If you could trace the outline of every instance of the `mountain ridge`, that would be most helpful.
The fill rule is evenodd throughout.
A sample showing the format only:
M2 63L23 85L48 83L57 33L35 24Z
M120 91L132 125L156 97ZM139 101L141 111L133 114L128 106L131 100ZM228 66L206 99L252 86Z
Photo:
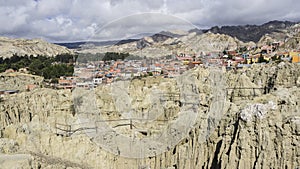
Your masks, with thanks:
M228 35L241 41L246 42L253 42L257 43L263 36L267 34L271 34L275 32L282 32L282 30L287 29L292 26L296 25L298 22L273 20L260 25L251 24L241 25L235 25L229 26L231 25L221 26L214 26L208 29L200 29L196 28L189 30L185 33L179 33L175 31L162 31L154 34L149 37L160 35L167 36L175 38L179 38L195 32L198 35L209 32L217 34L217 33L222 34ZM87 44L85 43L93 44L96 46L119 45L133 42L142 40L144 38L135 38L131 39L122 39L111 42L112 41L92 42L85 42L85 41L65 43L55 43L72 49L80 48L82 44Z
M55 56L59 54L68 54L73 53L71 50L65 47L47 42L41 39L15 39L4 37L0 37L0 57L5 58L9 58L16 54L20 56L29 55L37 56L38 55L51 56Z
M279 32L283 29L286 29L296 24L298 22L272 20L268 22L261 25L248 25L228 26L220 26L222 27L215 26L209 29L205 30L204 29L204 33L208 32L224 34L229 35L233 37L235 37L244 42L248 42L252 41L257 43L264 35L269 34L275 32Z

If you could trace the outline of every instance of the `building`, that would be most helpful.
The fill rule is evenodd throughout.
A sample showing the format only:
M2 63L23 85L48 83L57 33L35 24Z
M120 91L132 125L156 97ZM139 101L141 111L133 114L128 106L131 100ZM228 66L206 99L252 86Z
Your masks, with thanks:
M95 86L96 84L96 86L100 84L102 84L102 78L93 78L93 82Z
M292 59L292 63L300 63L300 52L290 52L289 54Z
M57 88L60 89L71 89L75 88L76 84L75 86L76 82L75 84L75 78L73 77L60 77L59 81L58 79L58 84Z

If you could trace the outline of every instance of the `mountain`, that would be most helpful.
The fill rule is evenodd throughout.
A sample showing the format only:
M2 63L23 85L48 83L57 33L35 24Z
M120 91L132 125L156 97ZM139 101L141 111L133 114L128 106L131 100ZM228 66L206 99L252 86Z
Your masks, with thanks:
M70 49L77 49L82 47L86 48L88 46L102 46L117 45L121 45L142 40L140 37L151 37L155 41L160 41L165 40L169 38L180 38L188 35L192 33L196 33L196 35L200 35L204 33L224 34L236 38L240 41L245 42L253 42L257 43L267 34L273 34L275 39L284 40L290 36L285 36L288 29L298 24L296 22L284 21L275 21L277 20L265 23L261 25L249 25L227 26L223 26L221 27L215 26L209 29L200 29L196 28L188 31L178 30L161 31L161 32L154 34L149 33L144 35L140 35L140 34L136 37L128 39L117 40L113 41L91 42L84 42L56 43L59 45L64 46ZM293 31L288 31L290 34Z
M116 45L120 45L133 42L140 40L138 39L124 39L126 40L121 40L114 44Z
M192 33L191 32L182 30L170 30L168 31L163 31L159 32L159 34L164 35L175 38L176 36L177 38L180 37L187 35L188 33Z
M171 30L169 31L162 31L158 33L154 34L149 33L139 34L131 38L127 39L116 40L104 41L87 41L71 42L55 43L55 44L66 47L69 49L76 49L89 47L94 46L103 46L118 45L122 45L128 43L140 41L144 38L142 37L151 37L156 42L165 40L169 38L181 37L187 35L187 34L195 31L199 32L199 30L195 30L187 32L182 30Z
M224 26L220 27L216 26L204 31L204 32L208 32L224 34L234 37L244 42L251 42L249 41L257 42L266 34L270 34L276 32L281 32L281 31L290 27L296 24L295 22L285 21L270 21L270 22L260 25L254 25L234 26Z
M200 34L196 32L192 32L185 35L174 37L158 33L151 36L147 36L136 41L129 42L116 45L102 46L90 46L90 48L86 48L78 50L77 51L81 53L99 53L100 50L102 53L109 52L118 52L129 53L137 56L158 57L170 55L176 53L178 54L183 53L191 55L202 52L206 53L217 52L221 52L226 49L233 50L237 49L240 46L255 46L254 42L245 43L237 39L227 35L223 34L206 33Z
M55 44L66 47L69 49L76 49L84 47L82 48L84 48L88 46L101 46L114 45L119 43L122 41L116 40L112 40L110 41L86 41L72 42L56 43ZM128 40L124 40L123 44L124 43L126 43L130 41Z
M228 26L224 26L220 27L216 26L205 30L201 30L196 28L188 31L178 30L162 31L155 34L146 34L139 36L140 38L125 39L118 41L94 42L90 42L76 45L74 43L74 47L77 52L84 53L124 52L139 56L141 55L149 57L153 57L170 55L176 53L183 53L190 54L204 52L204 53L221 52L225 49L234 50L241 46L252 47L256 46L260 47L275 41L285 42L289 41L289 45L285 45L289 49L294 49L298 48L294 36L298 36L296 32L300 32L300 25L294 22L286 21L271 21L261 25ZM68 45L64 45L67 46L72 47L72 43ZM290 38L294 38L291 41Z
M83 45L87 43L88 42L67 42L63 43L55 43L55 44L66 47L69 49L75 49L79 48Z
M12 39L5 37L0 37L0 57L4 58L8 58L16 54L20 56L27 55L31 55L38 56L36 55L54 56L59 54L72 53L72 51L65 47L54 44L52 44L40 39L34 39L30 40L24 39Z
M95 46L102 46L117 45L121 45L142 40L142 38L132 38L128 39L117 40L107 41L98 41L100 42L94 41L90 41L84 42L86 41L74 42L56 43L55 44L66 47L70 49L76 49L84 47ZM154 41L161 41L171 37L178 37L182 36L182 34L178 34L171 32L166 31L162 31L162 32L152 35L153 34L145 34L145 38L148 35L154 39Z
M296 32L295 30L295 34L286 41L283 47L285 49L298 49L299 51L300 47L300 40L299 42L300 38L300 24L299 27L299 32Z

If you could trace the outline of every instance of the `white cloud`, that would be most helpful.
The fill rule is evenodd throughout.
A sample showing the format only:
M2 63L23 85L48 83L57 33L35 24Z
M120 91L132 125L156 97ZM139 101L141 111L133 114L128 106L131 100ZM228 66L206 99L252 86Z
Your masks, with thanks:
M51 41L69 41L84 40L97 37L102 38L119 38L126 35L128 36L145 32L153 32L165 29L181 28L182 24L186 26L192 26L187 22L183 21L187 20L202 27L208 27L216 25L260 24L272 20L288 20L299 21L300 15L299 9L300 1L296 0L272 0L268 1L262 0L187 0L183 1L173 0L91 0L11 0L0 0L0 35L5 36L33 38L41 37ZM106 30L99 30L103 25ZM149 14L149 12L154 12L154 14ZM156 13L162 13L161 15ZM183 19L175 18L178 17Z

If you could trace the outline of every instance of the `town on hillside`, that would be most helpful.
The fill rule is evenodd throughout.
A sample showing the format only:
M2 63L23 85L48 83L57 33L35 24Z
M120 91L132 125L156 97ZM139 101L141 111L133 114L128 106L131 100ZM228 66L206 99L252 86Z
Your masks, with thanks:
M115 53L111 52L105 55L105 57L101 59L91 59L85 58L80 62L80 58L69 55L62 55L50 60L43 57L41 61L36 57L32 57L30 61L24 57L19 58L16 56L11 59L22 63L27 61L29 65L23 64L18 67L13 67L14 63L10 63L11 67L6 67L5 73L12 73L17 72L34 74L45 77L43 84L30 84L26 87L28 91L40 86L49 87L59 89L73 89L77 87L79 88L92 89L99 85L103 85L112 83L116 81L143 78L149 76L165 78L173 78L182 74L188 70L198 66L206 67L212 65L217 66L226 67L226 70L236 69L240 69L244 67L249 67L253 64L268 64L276 62L278 63L283 61L298 64L300 63L300 50L282 50L283 42L272 42L260 47L241 47L236 50L225 50L221 52L212 52L208 53L202 52L198 54L194 53L181 53L158 58L151 58L141 57L130 59L127 58L130 54ZM1 90L0 94L13 94L19 92L16 90ZM42 65L49 65L43 68L39 67Z
M180 75L184 72L195 67L200 66L206 67L212 65L226 67L227 70L236 69L240 69L244 67L249 67L253 64L268 64L276 62L283 62L300 63L300 51L287 51L277 50L285 44L282 42L274 42L263 46L258 49L256 47L250 48L242 47L237 50L224 50L223 52L207 53L202 52L198 55L194 53L181 53L166 57L136 60L119 59L104 61L93 61L82 63L77 62L74 68L74 76L64 76L60 77L56 86L59 89L72 89L76 87L90 89L102 84L109 84L116 81L123 80L128 80L150 76L166 78L173 78ZM255 53L256 50L260 52Z

